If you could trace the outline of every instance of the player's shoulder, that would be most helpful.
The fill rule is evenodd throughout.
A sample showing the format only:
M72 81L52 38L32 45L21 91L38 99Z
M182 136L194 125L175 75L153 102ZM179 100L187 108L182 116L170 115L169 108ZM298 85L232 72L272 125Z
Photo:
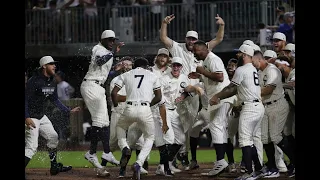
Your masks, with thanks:
M274 64L269 63L267 67L267 72L269 73L276 72L280 73L278 72L282 73L281 72Z

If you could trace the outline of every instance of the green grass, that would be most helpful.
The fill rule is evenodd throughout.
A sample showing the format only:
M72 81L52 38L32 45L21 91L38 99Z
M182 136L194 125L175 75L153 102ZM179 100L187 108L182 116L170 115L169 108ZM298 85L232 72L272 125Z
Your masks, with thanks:
M84 157L85 152L87 151L62 151L58 152L58 162L60 162L64 164L65 165L72 165L74 168L93 167ZM50 162L47 151L38 151L34 156L28 165L27 168L50 168ZM199 163L208 163L213 162L216 160L215 156L215 151L214 149L212 150L197 150L197 159ZM159 160L159 154L158 150L152 150L150 154L149 164L158 164ZM234 152L234 158L236 162L240 162L242 155L241 149L235 149ZM131 165L136 159L136 157L135 150L132 154L129 164ZM119 160L120 160L121 155L120 151L116 151L112 154ZM100 162L101 162L100 156L101 158L102 151L98 151L97 154L98 157ZM285 160L288 161L288 159L285 155ZM189 152L189 154L189 159L192 159L190 158L191 156ZM265 153L264 155L264 159L266 159ZM108 166L113 166L109 164L108 164Z

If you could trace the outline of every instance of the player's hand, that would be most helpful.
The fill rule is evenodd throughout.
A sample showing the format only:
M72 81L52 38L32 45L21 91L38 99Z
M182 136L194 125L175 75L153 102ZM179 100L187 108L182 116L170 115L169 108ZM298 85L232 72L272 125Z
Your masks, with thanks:
M200 96L202 96L204 94L204 90L200 87L196 87L196 93Z
M25 123L29 129L31 129L36 128L36 127L32 119L30 118L26 118L25 121Z
M121 47L125 45L125 43L124 42L120 42L116 44L116 53L119 52Z
M175 17L175 15L173 14L170 15L165 17L163 21L164 23L169 24L170 24L170 23Z
M204 74L204 71L206 71L203 66L197 66L196 71L197 73Z
M186 97L184 94L185 93L181 94L181 96L175 99L175 103L178 103L184 100Z
M164 124L162 127L162 131L165 135L166 133L169 129L170 128L166 125L168 124Z
M215 96L214 96L210 99L209 103L211 106L214 105L216 105L220 103L220 98L219 98Z
M268 62L269 63L275 64L276 58L270 58L267 60Z
M200 78L200 74L196 72L191 72L190 74L189 72L188 78L191 79L196 79Z
M70 110L70 114L71 113L79 112L81 110L80 106L78 106Z
M216 24L221 25L225 25L225 23L223 19L219 16L219 14L217 14L216 18L215 16L216 21L217 19Z

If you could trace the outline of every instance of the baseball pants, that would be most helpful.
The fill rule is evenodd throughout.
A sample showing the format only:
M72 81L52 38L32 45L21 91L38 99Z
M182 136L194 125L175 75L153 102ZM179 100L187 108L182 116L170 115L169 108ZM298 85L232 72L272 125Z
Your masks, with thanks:
M240 113L239 122L239 126L238 130L239 136L239 145L240 147L251 146L255 144L253 139L256 138L256 141L259 141L259 137L261 142L261 136L259 136L261 130L261 123L264 113L265 110L263 105L261 102L257 102L251 103L252 102L249 103L245 103L242 107L242 109ZM257 151L259 151L258 148Z
M56 131L55 131L51 122L45 114L41 119L31 118L35 124L36 128L30 129L25 125L25 156L31 159L32 159L33 155L37 152L39 134L47 140L47 147L51 149L55 149L58 145L58 135Z
M157 108L152 108L152 112L154 121L155 129L155 142L154 142L156 147L158 147L162 146L166 144L173 144L175 139L174 132L172 127L170 118L167 117L167 125L169 129L168 130L165 135L162 131L162 126L163 124L160 115L159 109L156 107ZM166 113L168 111L167 109Z
M117 124L117 136L118 140L118 144L121 150L125 147L130 148L128 144L126 139L126 135L121 133L118 129L121 128L125 130L128 130L129 126L135 122L137 123L137 126L141 131L143 135L144 139L144 143L141 150L140 154L139 154L136 162L137 162L141 167L149 154L153 145L155 137L154 136L154 122L151 110L148 103L147 105L143 105L140 103L133 102L132 105L126 104L124 111L119 120Z
M80 87L80 91L84 101L90 113L92 121L92 126L101 127L109 126L109 118L107 106L107 102L104 88L97 84L93 81L83 81Z
M121 114L115 111L114 110L111 114L110 131L110 137L109 141L110 151L113 152L119 147L118 144L117 134L117 130L122 131L118 133L120 133L126 135L126 131L124 129L120 128L117 129L116 126L118 122L121 115ZM142 135L142 133L139 129L140 136L141 137L137 139L136 137L138 132L135 132L136 128L132 127L131 126L135 126L136 123L133 123L129 128L128 131L128 136L127 134L128 139L127 139L129 146L135 149L140 150L141 150L144 140ZM135 144L130 144L133 143L136 142Z
M283 138L282 131L284 130L284 126L286 122L289 112L289 105L285 98L283 97L276 102L265 106L265 111L264 116L262 122L262 134L261 139L263 143L264 144L268 144L269 142L273 142L274 144L278 144Z
M212 138L212 143L215 144L222 144L227 143L228 134L227 129L227 122L228 118L227 116L229 109L231 105L230 103L224 103L218 108L210 111L210 106L209 109L208 108L209 112L210 119L209 128Z
M292 108L290 108L288 116L284 127L284 131L283 132L285 136L293 135L295 138L295 110Z
M171 121L171 125L174 133L174 144L183 145L185 143L186 139L185 133L181 122L180 119L179 115L176 110L177 109L172 110L166 109L167 119L167 120Z

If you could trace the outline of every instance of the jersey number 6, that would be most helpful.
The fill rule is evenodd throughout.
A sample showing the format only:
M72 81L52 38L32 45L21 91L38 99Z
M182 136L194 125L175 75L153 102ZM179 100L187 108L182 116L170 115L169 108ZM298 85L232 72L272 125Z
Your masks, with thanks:
M137 87L138 88L140 88L142 81L144 77L144 75L136 75L133 77L138 78L139 76L140 80L139 83Z

